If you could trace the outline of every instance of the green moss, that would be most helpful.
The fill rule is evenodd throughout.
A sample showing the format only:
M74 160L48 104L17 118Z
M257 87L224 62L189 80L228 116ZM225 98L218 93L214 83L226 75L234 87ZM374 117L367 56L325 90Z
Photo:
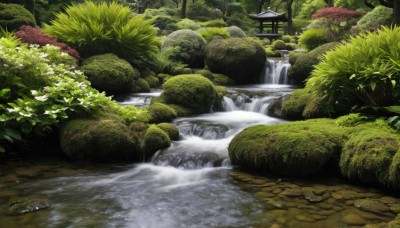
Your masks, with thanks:
M290 95L288 99L284 100L282 104L282 112L285 118L297 120L299 119L303 119L303 111L307 104L310 100L312 98L312 94L311 91L304 89L300 89L296 90Z
M25 197L27 198L22 198L14 200L12 200L9 204L8 215L20 215L36 211L39 210L45 209L51 206L48 200L44 198L34 197Z
M183 30L179 30L174 32L170 34L164 42L161 48L161 52L168 50L168 47L179 47L181 51L173 54L175 55L170 55L171 59L177 62L181 62L188 65L190 67L195 67L202 68L204 65L204 50L206 43L204 39L198 34L191 30L185 29Z
M290 52L289 55L289 63L292 65L294 65L297 59L300 55L304 54L305 53L297 52Z
M293 37L289 35L285 35L282 37L282 41L284 41L286 43L291 43L291 41L293 38Z
M61 147L64 153L73 158L78 160L107 162L114 161L127 161L131 160L140 161L142 155L140 134L136 134L132 129L118 120L112 119L77 119L69 121L62 126L60 130L60 141Z
M339 43L335 42L331 42L333 43L328 43L320 46L307 53L302 54L297 56L294 65L292 65L289 71L289 77L292 78L295 83L299 85L303 85L305 81L311 74L312 70L313 70L315 65L319 63L323 55L330 50L334 49Z
M184 107L180 105L174 104L168 104L168 106L175 110L176 114L177 112L178 117L190 116L194 114L193 113L191 109Z
M284 41L280 40L275 40L272 44L273 48L276 50L287 50L286 43Z
M216 94L214 86L210 80L200 75L194 74L187 75L182 75L176 76L168 80L163 86L164 91L163 91L162 95L165 100L167 104L175 104L180 105L189 109L194 113L205 113L209 112L214 101Z
M112 54L104 54L102 55L97 55L89 58L84 61L81 68L90 81L92 86L100 91L104 91L108 94L120 94L132 92L134 88L134 80L139 77L140 73L136 70L126 61L117 57L116 55Z
M265 48L266 54L266 56L269 57L281 57L281 52L280 52L277 50L273 50L273 48L271 47L267 47Z
M170 123L159 123L161 124L157 124L157 128L158 127L162 130L166 132L171 140L178 140L179 138L179 132L178 128L174 125Z
M146 159L150 159L158 150L166 148L170 146L171 142L169 137L168 134L158 127L154 125L153 125L148 128L144 137L144 143L145 157Z
M176 111L167 105L162 103L154 103L149 106L148 110L151 117L150 120L150 122L155 123L166 122L170 122L174 119L177 118L177 114Z
M182 74L192 74L193 72L191 68L183 68L181 75Z
M159 81L160 85L161 85L167 80L171 77L171 75L162 73L161 73L157 75L157 77Z
M342 175L352 181L359 181L368 184L379 184L395 188L399 188L398 175L395 171L398 171L398 155L395 154L399 151L400 139L398 135L394 134L389 131L381 129L373 129L369 128L353 134L345 144L340 159L340 168Z
M235 85L235 80L223 74L212 74L214 79L215 80L213 80L216 85L229 86Z
M193 73L198 74L199 74L211 80L212 82L214 79L213 73L208 70L202 69L200 70L198 70Z
M217 20L212 20L201 23L199 24L203 27L227 27L227 23L224 20L220 19L215 19Z
M155 76L150 75L150 76L145 77L144 80L146 80L148 83L151 89L152 88L157 88L159 85L159 79Z
M246 129L233 138L229 146L229 154L232 164L245 168L253 170L261 170L283 175L296 176L304 176L316 174L327 168L327 165L338 158L341 148L342 143L346 138L346 131L342 128L338 127L333 120L327 119L315 119L313 120L303 121L286 124L273 125L269 126L261 125L251 127ZM333 169L333 167L328 168Z
M239 38L246 37L246 35L242 29L236 26L231 26L229 27L225 30L229 33L230 37L235 38Z
M365 15L357 22L357 26L356 27L361 30L375 30L379 29L382 25L387 26L389 26L393 21L393 10L394 9L385 7L386 6L379 5Z
M6 4L0 3L0 28L3 28L4 30L13 31L17 30L23 25L27 25L36 26L36 21L32 14L26 9L22 6L17 4Z
M225 39L230 37L229 33L227 32L225 28L215 27L205 27L195 31L198 33L207 41L207 43L214 39L214 37L221 37Z
M217 39L212 41L206 46L205 55L205 62L211 72L224 74L235 80L236 83L241 84L247 84L256 83L259 78L259 75L263 69L266 58L266 54L264 48L257 42L248 38L230 38L228 39Z
M138 78L135 83L134 90L134 92L150 92L150 86L148 82L144 79L142 78Z

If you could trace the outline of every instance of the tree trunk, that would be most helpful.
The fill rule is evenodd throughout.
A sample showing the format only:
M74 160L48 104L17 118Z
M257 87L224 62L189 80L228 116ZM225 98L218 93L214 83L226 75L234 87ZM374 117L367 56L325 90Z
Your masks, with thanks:
M257 9L257 13L261 13L262 12L262 8L265 3L265 0L259 0L258 2Z
M293 5L294 0L286 0L287 2L287 14L288 22L287 33L290 35L294 34L293 33L293 25L292 21L293 23L292 17L293 19L292 7L292 3Z
M394 0L394 6L393 10L394 18L394 25L396 26L400 26L400 0Z
M182 3L181 13L181 17L182 19L186 18L186 14L187 0L183 0Z
M328 6L329 7L333 7L334 5L334 1L332 0L325 0L325 1Z

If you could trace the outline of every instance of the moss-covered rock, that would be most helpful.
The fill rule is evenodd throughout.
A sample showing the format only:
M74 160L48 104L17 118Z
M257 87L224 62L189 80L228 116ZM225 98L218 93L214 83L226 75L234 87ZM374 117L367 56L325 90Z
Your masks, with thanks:
M316 119L314 120L303 121L291 123L267 126L263 125L254 126L246 129L234 137L229 146L229 154L232 164L251 170L258 170L272 172L278 174L292 176L303 176L312 175L320 172L326 168L335 169L327 166L338 160L342 144L346 137L346 132L336 125L334 121L329 119Z
M12 200L9 204L8 215L19 215L37 211L40 210L50 207L50 204L48 200L44 198L40 197L26 197L24 198L16 199Z
M15 4L8 4L0 3L0 28L3 28L4 30L13 31L17 30L23 25L37 26L36 25L36 21L33 15L26 9L21 5Z
M187 75L182 75L176 76L168 80L163 86L164 90L161 95L167 104L175 104L180 105L191 110L195 114L205 113L209 112L214 101L216 94L214 86L212 82L208 79L200 75L194 74L189 74Z
M171 140L178 140L179 138L179 129L174 125L170 123L162 123L155 125L158 127L162 130L166 132Z
M295 84L299 85L303 85L305 80L310 76L313 69L314 69L314 64L315 66L319 62L321 58L326 52L335 48L339 43L335 42L330 43L324 44L316 48L309 52L297 56L295 63L293 64L289 70L289 77L293 80Z
M212 72L224 74L234 79L239 84L256 83L263 68L266 60L266 54L264 49L260 44L253 40L248 38L231 38L229 39L217 39L212 41L207 45L205 53L205 63Z
M235 38L241 38L246 37L246 35L242 29L236 26L231 26L229 27L225 30L229 33L230 37Z
M170 146L171 145L171 141L167 133L158 127L154 125L151 125L147 130L144 137L144 141L145 159L150 159L158 150L166 148Z
M151 88L150 90L150 86L149 84L146 80L142 78L138 78L135 83L135 85L133 91L136 92L150 92Z
M159 79L159 84L161 85L167 80L171 77L171 75L163 73L161 73L157 75L158 81Z
M148 83L151 89L152 88L156 88L158 87L160 83L158 78L155 76L151 75L144 78L144 81L145 79Z
M378 129L366 129L351 135L351 136L344 146L340 161L340 168L342 175L352 181L357 181L368 184L378 184L397 189L400 188L399 174L400 156L399 150L400 144L400 137L396 134L384 129Z
M267 47L265 48L266 54L266 56L269 57L282 57L282 55L280 51L276 50L275 50L271 47Z
M173 119L177 118L177 114L175 110L167 105L162 103L153 103L149 106L148 111L150 115L150 122L155 123L167 122L171 122Z
M140 161L142 157L142 149L141 147L143 139L143 127L136 129L132 126L128 126L118 120L112 119L77 119L66 122L60 129L60 143L63 152L74 159L88 161L110 162L113 161L132 161L130 160Z
M200 70L198 70L193 73L198 74L199 74L211 80L212 82L214 79L213 73L208 70L202 69Z
M197 33L191 30L185 29L183 30L179 30L172 33L168 36L161 47L161 51L166 50L170 47L178 47L182 50L174 55L169 57L179 62L186 63L189 67L196 68L202 68L204 65L204 50L206 43L204 39Z
M103 54L90 57L83 62L81 68L90 81L92 86L100 91L104 91L108 94L120 94L132 92L134 88L134 83L135 79L139 77L140 73L130 65L127 61L120 58L113 54Z
M234 79L231 78L223 74L213 74L213 79L214 77L213 81L216 85L227 86L232 86L236 84Z
M276 50L287 50L287 46L285 42L282 40L275 40L272 44L273 48Z

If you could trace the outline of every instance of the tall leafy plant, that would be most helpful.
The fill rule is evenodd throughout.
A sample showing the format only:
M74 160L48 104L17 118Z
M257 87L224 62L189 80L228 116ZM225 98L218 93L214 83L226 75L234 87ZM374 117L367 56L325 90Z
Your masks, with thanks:
M77 49L80 54L85 57L106 53L113 53L138 67L145 67L153 64L159 49L159 42L156 29L152 25L152 21L144 19L143 16L134 15L129 8L112 2L108 6L106 2L96 3L87 0L85 3L73 5L68 7L65 12L57 14L51 25L45 25L44 30L47 33L56 37L60 40L68 43L72 46Z
M327 53L322 62L317 65L312 73L312 77L308 80L306 86L312 90L317 96L324 97L327 102L333 111L343 108L348 110L356 105L367 106L387 106L398 105L400 97L400 27L390 28L385 27L375 33L367 33L351 38L349 42L339 46L334 50Z

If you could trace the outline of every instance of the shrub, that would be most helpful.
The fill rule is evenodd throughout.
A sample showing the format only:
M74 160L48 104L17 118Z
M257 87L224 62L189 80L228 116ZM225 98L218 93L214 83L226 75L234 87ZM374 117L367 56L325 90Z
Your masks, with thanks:
M176 23L176 26L181 30L185 29L196 30L201 28L201 26L199 24L192 20L186 18Z
M210 20L211 19L215 19L222 18L223 15L219 12L218 11L213 9L202 2L194 2L188 7L187 14L188 18L195 20L204 21Z
M205 28L202 28L196 31L198 33L207 41L207 43L211 41L214 37L218 36L223 38L225 39L230 37L228 32L227 32L225 28L209 27Z
M154 8L149 8L145 10L144 15L146 19L150 19L159 16L177 16L177 10L170 8L162 7L158 9Z
M326 98L332 112L336 112L341 109L348 112L350 108L356 105L367 106L386 106L398 104L400 84L399 80L400 76L400 45L400 28L397 27L392 29L384 28L375 33L368 33L355 37L351 38L350 42L339 46L335 50L328 52L322 62L317 65L306 85L310 89L315 92L317 96Z
M287 50L287 46L285 42L281 40L275 40L272 45L275 50Z
M177 52L171 53L170 58L177 62L181 62L189 65L189 67L204 67L204 59L203 61L204 55L205 41L200 35L193 31L186 29L180 30L174 32L170 34L164 42L161 48L162 53L170 47L179 47L181 52Z
M153 20L153 24L154 26L160 28L158 29L165 30L171 28L170 24L175 24L178 20L175 19L170 16L162 15L158 16L156 16Z
M37 28L31 26L27 26L23 25L15 34L19 39L20 37L21 42L29 44L37 44L40 46L44 46L48 44L60 47L62 52L66 53L79 60L80 58L79 54L78 53L75 49L73 49L66 44L58 41L57 40L56 38L43 34L41 30Z
M199 24L203 27L219 27L217 28L223 27L227 27L227 26L226 22L221 19L216 19L218 20L212 20L201 23Z
M304 33L300 35L299 41L299 45L303 48L309 51L321 45L329 42L327 38L326 31L323 29L309 29L304 32Z
M112 54L103 54L90 57L83 62L81 68L90 81L92 86L100 91L104 91L108 94L112 94L114 95L128 93L133 92L134 84L135 79L139 77L140 73L135 69L126 61L117 57L116 55Z
M323 9L327 7L327 5L324 0L307 0L302 6L298 17L301 18L306 19L311 18L312 15L319 10Z
M292 36L288 35L284 35L282 38L282 40L286 43L290 43L293 38Z
M36 26L36 22L35 19L31 13L26 9L22 6L17 4L6 4L0 3L0 28L2 28L9 31L13 31L18 29L23 25L27 25Z
M64 13L57 14L51 25L45 25L45 32L58 38L59 40L66 41L78 50L80 54L86 57L106 53L113 53L135 65L143 68L154 64L155 57L158 52L159 41L156 37L157 33L156 29L152 26L150 20L146 20L141 16L134 16L129 8L117 4L113 2L108 6L105 2L97 4L87 1L85 3L69 6Z
M157 88L159 85L159 80L156 76L150 75L151 76L144 77L144 81L145 79L148 83L151 89L152 88Z
M247 37L246 36L246 35L242 29L236 26L231 26L229 27L225 30L229 33L230 37L235 38Z
M186 75L182 75L176 76L170 79L164 83L163 88L164 90L161 96L165 99L166 103L171 104L177 104L190 109L194 113L207 113L209 112L214 101L216 92L212 82L208 79L200 75L194 74L190 74Z
M135 83L134 90L132 91L137 92L150 92L151 89L149 83L145 80L142 78L138 78Z
M393 21L393 10L392 8L388 8L384 6L378 6L373 9L373 10L369 12L360 19L357 23L357 28L361 30L368 30L373 31L379 29L382 25L386 26L390 25Z
M354 10L352 10L341 8L334 7L331 7L323 9L312 15L312 19L317 20L315 19L325 18L332 19L338 21L346 21L355 18L359 18L361 15L362 14Z

